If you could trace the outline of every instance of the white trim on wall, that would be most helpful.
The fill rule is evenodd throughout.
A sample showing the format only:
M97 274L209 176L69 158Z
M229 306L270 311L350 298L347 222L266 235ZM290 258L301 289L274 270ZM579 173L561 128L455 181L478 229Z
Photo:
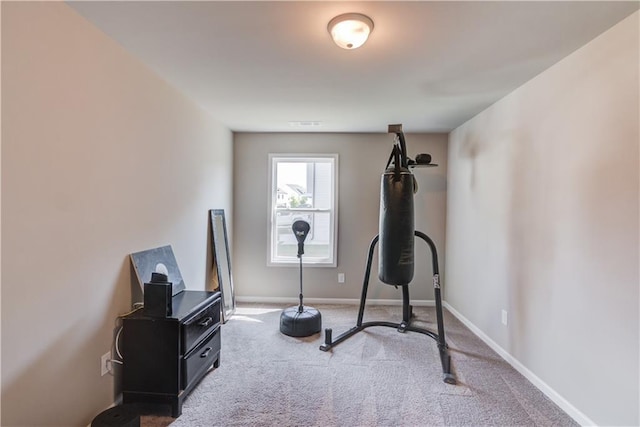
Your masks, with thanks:
M277 304L298 304L300 299L296 298L264 297L240 296L236 296L237 302L252 303ZM360 301L359 299L344 298L305 298L303 302L311 304L353 305L359 305ZM385 305L398 306L402 305L402 300L394 299L367 299L367 305ZM412 300L410 305L417 306L435 306L435 300Z
M499 345L469 320L449 304L447 302L443 302L444 307L508 363L548 397L557 405L577 422L583 426L595 426L595 423L558 393Z

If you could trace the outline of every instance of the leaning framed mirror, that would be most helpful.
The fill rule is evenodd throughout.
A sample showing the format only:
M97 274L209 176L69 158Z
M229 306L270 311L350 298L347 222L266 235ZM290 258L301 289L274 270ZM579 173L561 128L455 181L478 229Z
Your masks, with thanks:
M222 322L225 323L233 314L236 309L233 281L232 276L228 241L225 216L223 209L214 209L210 211L210 216L212 239L212 252L213 256L212 271L212 275L213 289L220 291L222 300Z

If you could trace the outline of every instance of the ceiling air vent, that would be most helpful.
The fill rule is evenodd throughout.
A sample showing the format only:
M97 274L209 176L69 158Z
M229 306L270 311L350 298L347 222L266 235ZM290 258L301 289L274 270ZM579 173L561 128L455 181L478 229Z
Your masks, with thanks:
M320 121L289 121L288 123L290 127L295 128L317 128L322 126L322 122Z

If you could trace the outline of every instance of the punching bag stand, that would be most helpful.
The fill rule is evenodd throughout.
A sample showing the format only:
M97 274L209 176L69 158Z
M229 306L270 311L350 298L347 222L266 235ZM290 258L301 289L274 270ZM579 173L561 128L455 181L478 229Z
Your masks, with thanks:
M305 307L303 304L302 269L302 256L304 253L304 242L310 229L309 223L302 220L298 220L293 223L292 228L294 234L298 242L298 252L297 256L300 261L300 284L299 305L287 308L281 313L280 322L280 332L286 335L294 337L306 337L320 332L322 327L321 315L319 311L312 307Z

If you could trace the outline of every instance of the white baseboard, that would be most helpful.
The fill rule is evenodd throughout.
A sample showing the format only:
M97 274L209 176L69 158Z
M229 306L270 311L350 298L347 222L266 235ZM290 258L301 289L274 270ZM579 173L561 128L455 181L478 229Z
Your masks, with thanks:
M595 423L542 380L527 368L519 361L500 346L481 330L459 312L446 302L443 302L443 306L492 349L514 368L526 378L535 386L578 423L583 426L595 426Z
M299 303L299 298L270 297L236 296L236 302L275 304L295 304ZM360 299L338 298L304 298L304 302L311 304L353 305L360 305ZM390 299L367 299L367 305L402 305L402 300ZM435 306L435 300L412 300L410 305L417 306Z

